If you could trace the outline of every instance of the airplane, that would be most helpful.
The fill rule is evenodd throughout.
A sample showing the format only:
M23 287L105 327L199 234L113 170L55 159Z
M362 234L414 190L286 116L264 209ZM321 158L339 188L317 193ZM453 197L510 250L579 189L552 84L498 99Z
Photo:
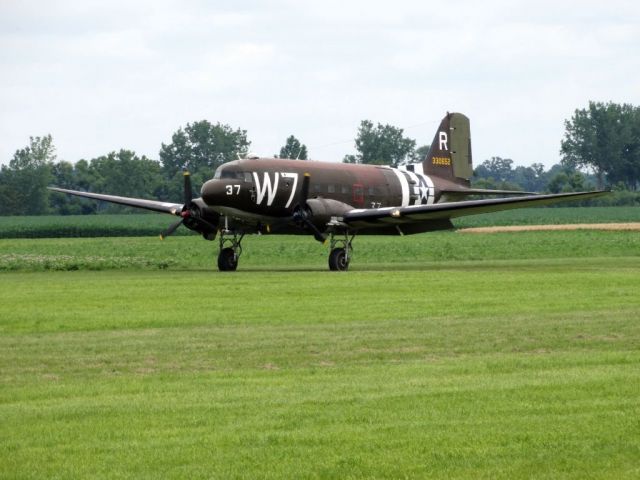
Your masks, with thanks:
M469 119L463 113L447 113L440 124L426 157L422 162L395 168L381 165L353 164L274 158L261 158L253 155L221 165L202 187L200 197L193 198L189 173L184 171L184 198L182 204L48 187L54 191L174 215L180 218L161 233L161 239L169 236L181 225L201 234L208 241L219 237L218 270L223 271L236 271L242 251L241 241L246 234L307 234L324 243L328 240L330 245L328 261L330 271L347 271L352 257L352 243L356 235L407 235L455 228L451 220L457 217L597 197L610 192L604 191L546 194L506 190L492 190L472 188L469 181L473 174ZM468 197L510 195L510 197L476 199Z

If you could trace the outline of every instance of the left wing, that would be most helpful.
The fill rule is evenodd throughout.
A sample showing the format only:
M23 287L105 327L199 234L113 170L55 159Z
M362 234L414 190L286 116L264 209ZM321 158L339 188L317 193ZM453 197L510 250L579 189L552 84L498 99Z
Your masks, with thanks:
M98 200L114 203L137 208L175 215L180 213L183 207L183 204L179 204L150 200L135 198L101 194L80 191L70 190L54 187L48 187L49 190L83 197Z
M393 225L414 224L432 220L444 220L462 216L479 214L511 209L545 205L568 200L588 199L604 195L609 191L595 191L593 192L586 192L540 195L531 195L520 197L476 200L440 203L427 205L414 205L403 207L393 207L365 209L355 209L347 211L343 216L343 222L356 228L369 227L379 227Z

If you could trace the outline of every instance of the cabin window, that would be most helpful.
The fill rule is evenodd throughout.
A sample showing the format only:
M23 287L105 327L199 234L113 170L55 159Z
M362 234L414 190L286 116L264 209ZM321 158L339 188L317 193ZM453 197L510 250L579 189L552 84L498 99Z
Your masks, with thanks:
M328 193L335 193L336 189L334 184L329 184L327 188Z

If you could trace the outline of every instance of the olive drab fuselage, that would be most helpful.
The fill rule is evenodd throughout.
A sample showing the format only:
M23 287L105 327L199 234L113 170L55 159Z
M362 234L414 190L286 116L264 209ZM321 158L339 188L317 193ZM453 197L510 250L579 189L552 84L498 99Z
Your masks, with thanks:
M436 203L440 196L440 190L431 177L422 173L422 163L397 169L385 166L332 163L301 160L252 158L229 162L218 168L214 177L203 185L201 195L204 202L219 214L232 216L249 224L252 219L256 222L256 230L268 225L277 229L277 225L290 220L295 209L299 207L299 198L304 174L310 176L309 198L331 199L341 203L350 209L379 208L395 206L424 205Z

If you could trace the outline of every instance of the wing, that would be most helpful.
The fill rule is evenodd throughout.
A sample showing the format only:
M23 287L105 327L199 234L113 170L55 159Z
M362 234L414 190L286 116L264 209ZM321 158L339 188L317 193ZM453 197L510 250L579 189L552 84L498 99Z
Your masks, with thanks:
M536 195L536 192L509 190L480 189L470 188L462 188L458 189L451 188L442 190L443 193L456 194L469 196L472 195Z
M436 220L446 220L457 217L512 209L546 205L567 200L579 200L597 197L610 193L606 191L596 191L594 192L585 192L543 195L532 195L521 197L477 200L440 203L428 205L415 205L403 207L392 207L373 209L354 209L347 212L343 215L343 222L351 226L358 228L391 226L395 225L414 224Z
M64 189L53 187L48 187L49 190L87 198L109 202L158 212L172 214L174 215L182 210L183 205L179 204L142 199L110 195L100 194Z

